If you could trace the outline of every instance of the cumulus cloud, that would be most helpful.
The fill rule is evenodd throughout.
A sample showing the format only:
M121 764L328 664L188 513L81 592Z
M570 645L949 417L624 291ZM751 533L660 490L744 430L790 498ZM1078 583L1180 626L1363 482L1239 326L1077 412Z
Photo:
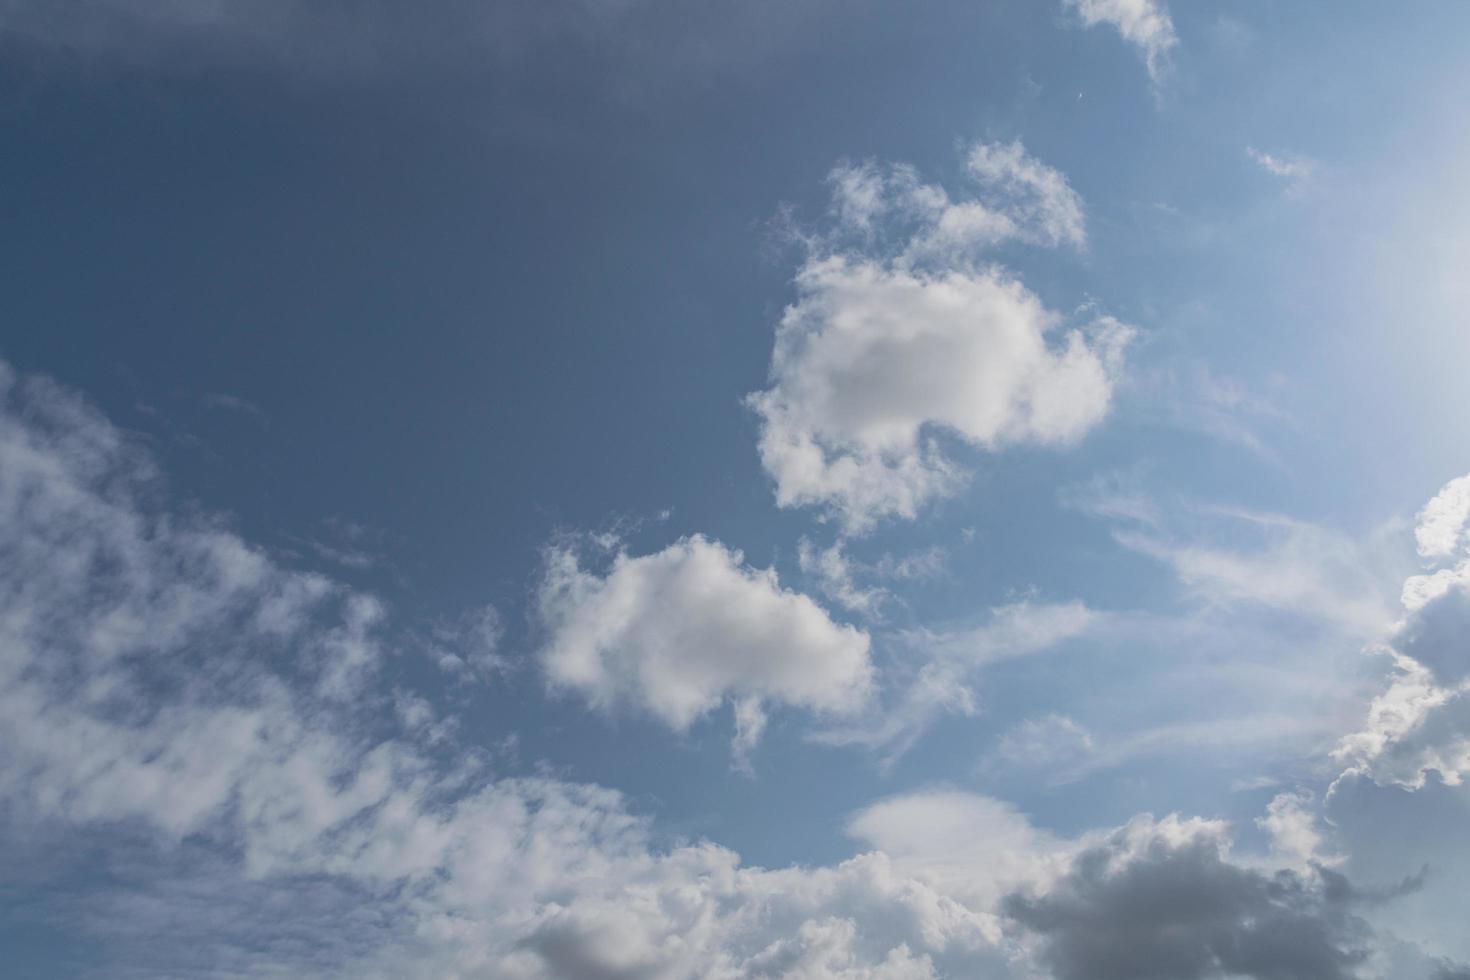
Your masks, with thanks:
M744 744L748 747L763 720L759 707L767 702L838 713L859 709L869 694L872 678L868 634L853 627L837 624L811 598L781 587L774 571L749 568L741 553L696 534L651 555L635 556L619 551L603 572L585 569L577 548L561 545L550 548L537 596L538 616L547 636L539 656L550 686L576 694L601 710L627 705L643 710L676 730L684 730L729 699L738 701Z
M1449 785L1459 785L1470 772L1470 541L1465 533L1470 520L1470 476L1449 482L1420 512L1414 534L1420 555L1427 560L1427 571L1407 578L1402 596L1405 611L1386 647L1393 666L1388 686L1370 703L1364 728L1343 738L1335 753L1350 775L1365 776L1380 784L1420 789L1431 772Z
M1076 442L1106 414L1131 330L1108 316L1057 337L1062 321L1012 274L978 260L984 249L1009 240L1081 246L1085 241L1081 204L1062 175L1031 158L1015 143L972 147L967 164L980 196L955 202L943 188L922 183L908 167L844 166L833 172L832 230L804 239L809 253L795 280L798 297L779 322L770 368L770 387L747 398L761 420L759 451L781 507L820 506L856 534L883 517L913 518L928 501L957 492L966 475L942 445L946 438L991 451L1018 444L1064 446Z
M1084 26L1089 27L1105 24L1115 29L1124 40L1138 48L1143 55L1151 77L1157 80L1166 68L1168 55L1178 42L1171 19L1166 8L1155 0L1063 0L1064 7L1078 15Z

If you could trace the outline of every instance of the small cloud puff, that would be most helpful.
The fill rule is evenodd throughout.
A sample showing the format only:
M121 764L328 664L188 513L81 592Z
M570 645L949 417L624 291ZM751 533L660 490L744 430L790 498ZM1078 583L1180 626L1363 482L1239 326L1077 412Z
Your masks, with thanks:
M537 596L538 617L547 637L539 655L550 688L574 693L599 709L631 704L681 732L728 699L736 703L737 751L749 751L764 724L763 703L774 702L825 712L847 712L862 706L873 682L867 633L835 622L811 597L781 588L774 571L749 568L741 553L697 534L650 555L632 556L620 550L602 572L586 570L576 549L562 544L549 549Z

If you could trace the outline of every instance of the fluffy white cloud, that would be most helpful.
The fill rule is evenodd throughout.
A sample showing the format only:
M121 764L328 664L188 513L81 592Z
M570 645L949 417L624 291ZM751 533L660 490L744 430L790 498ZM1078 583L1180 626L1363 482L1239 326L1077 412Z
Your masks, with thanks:
M829 235L806 238L810 254L796 277L798 300L785 311L777 330L768 389L747 399L761 418L760 454L781 506L821 505L858 533L885 516L914 517L926 501L955 492L966 475L941 447L939 434L991 451L1015 444L1068 445L1087 433L1106 413L1130 330L1108 316L1057 337L1061 321L1012 275L977 261L983 249L1010 238L1050 245L1085 243L1080 203L1062 175L1028 157L1018 143L972 148L967 162L983 198L956 202L941 188L920 183L910 168L844 167L832 174L834 227Z
M1414 533L1419 554L1426 559L1439 559L1452 557L1461 554L1467 543L1467 537L1470 533L1470 474L1450 481L1420 511Z
M619 551L603 573L584 569L576 549L560 545L549 550L538 594L538 613L547 638L539 656L551 687L576 693L600 709L627 703L682 731L728 699L737 699L742 742L748 747L763 718L759 707L767 701L828 712L847 712L860 707L868 696L872 678L868 634L836 623L810 597L782 588L774 571L749 568L740 553L698 535L678 541L658 553L636 557Z
M1143 53L1151 77L1157 80L1165 68L1167 55L1179 43L1171 19L1165 7L1156 0L1063 0L1064 6L1078 15L1084 25L1088 27L1106 24L1116 29L1123 39L1137 47Z

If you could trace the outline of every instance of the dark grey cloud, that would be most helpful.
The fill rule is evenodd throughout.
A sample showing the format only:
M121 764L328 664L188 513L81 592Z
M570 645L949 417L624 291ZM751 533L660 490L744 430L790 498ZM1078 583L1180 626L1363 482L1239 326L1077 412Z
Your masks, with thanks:
M1065 875L1043 894L1012 894L1003 905L1009 918L1041 938L1040 960L1060 980L1202 980L1206 978L1249 977L1258 980L1353 980L1369 955L1370 929L1351 909L1370 898L1332 870L1264 872L1229 861L1216 825L1174 824L1131 826L1076 857Z

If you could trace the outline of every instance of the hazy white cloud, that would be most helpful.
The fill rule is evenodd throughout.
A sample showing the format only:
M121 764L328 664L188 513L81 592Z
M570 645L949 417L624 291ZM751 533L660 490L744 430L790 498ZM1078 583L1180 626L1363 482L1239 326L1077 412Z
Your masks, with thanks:
M1087 764L1098 750L1092 734L1071 718L1057 713L1050 713L1039 717L1025 719L1006 732L999 741L987 761L1056 777L1068 774Z
M0 788L22 820L140 821L171 839L228 826L250 867L271 867L344 820L380 803L398 780L410 779L417 766L406 746L357 744L334 734L373 687L383 657L383 605L317 575L287 570L209 517L181 517L156 507L162 491L147 454L81 400L44 379L20 379L0 364L0 697Z
M1132 409L1152 425L1208 436L1224 444L1237 446L1274 465L1285 466L1283 457L1273 446L1272 434L1297 428L1296 421L1266 394L1236 379L1218 374L1202 364L1173 364L1134 373L1130 379L1130 390L1134 397Z
M982 200L990 199L992 208L1007 216L1017 238L1037 244L1085 247L1086 235L1083 203L1062 173L1028 155L1019 140L1008 143L975 143L966 157L967 170L981 188ZM964 225L963 219L952 218L949 223ZM942 214L937 222L942 228L947 222Z
M1296 154L1280 153L1271 153L1259 150L1254 147L1247 147L1247 154L1261 169L1274 176L1293 183L1299 183L1311 177L1316 170L1315 162L1305 157Z
M492 605L463 612L459 617L435 623L431 628L427 648L428 655L447 673L462 680L487 680L512 669L515 664L500 650L504 627L500 614Z
M1272 857L1284 865L1307 871L1312 865L1334 865L1342 863L1343 857L1328 852L1318 821L1314 806L1314 799L1310 793L1298 791L1278 793L1268 804L1266 813L1255 822L1268 835Z
M937 717L946 714L974 715L980 709L975 684L985 666L1002 660L1039 653L1080 636L1100 622L1102 616L1078 602L1052 604L1023 602L992 609L986 622L977 627L944 631L915 629L896 638L900 645L912 651L911 674L891 676L889 699L856 723L831 726L815 737L826 743L862 745L883 751L884 765L891 765L917 743Z
M586 570L576 548L560 545L549 549L536 603L546 639L539 656L551 687L573 692L601 710L626 704L643 710L680 731L729 699L744 699L744 742L750 742L759 704L766 702L798 706L824 712L849 712L862 706L872 685L868 634L850 626L839 625L811 598L781 587L774 571L749 568L741 553L698 535L681 540L652 555L615 554L605 571Z
M1138 48L1144 57L1151 77L1157 80L1166 68L1168 55L1178 42L1171 19L1166 8L1156 0L1063 0L1064 7L1076 13L1085 27L1107 24L1117 30L1124 40Z
M1113 536L1120 544L1167 564L1194 599L1212 609L1253 605L1309 617L1323 624L1370 640L1382 635L1392 624L1393 549L1381 531L1363 539L1282 515L1184 503L1163 507L1145 495L1097 488L1098 494L1083 493L1071 502L1120 523Z
M972 666L979 666L1048 649L1063 641L1077 637L1099 622L1101 615L1076 600L1060 603L1020 602L995 608L986 622L974 628L953 630L917 630L910 634L910 640L939 659Z
M904 553L886 552L873 561L860 560L849 551L852 541L842 536L825 548L820 548L804 535L798 542L798 562L800 570L810 579L821 594L839 606L875 622L883 620L885 606L902 605L904 601L889 587L895 583L912 583L936 578L944 574L947 554L944 548L934 546Z
M869 616L877 615L879 606L889 594L881 587L859 585L856 579L857 571L841 540L824 549L820 549L804 536L798 543L798 561L801 571L814 579L824 596L846 609Z
M849 532L862 532L884 516L911 518L931 499L951 495L965 483L966 473L942 446L946 438L991 451L1018 444L1064 446L1076 442L1106 414L1131 330L1108 316L1063 333L1061 320L1009 272L977 261L983 249L1010 238L1050 245L1084 243L1081 205L1061 174L1029 158L1018 144L978 145L969 152L969 171L983 192L982 199L954 202L942 188L920 183L910 168L844 167L833 173L835 227L826 235L805 238L808 255L796 277L797 301L784 312L777 331L768 388L747 398L761 419L760 454L782 507L819 506L840 519Z
M827 248L840 244L880 249L898 265L953 264L1001 243L1012 240L1040 246L1086 248L1084 204L1061 172L1031 157L1019 141L1007 143L974 143L965 154L965 172L970 180L970 195L955 199L942 185L923 183L915 169L905 164L882 166L872 161L837 166L828 177L834 226L823 237Z

